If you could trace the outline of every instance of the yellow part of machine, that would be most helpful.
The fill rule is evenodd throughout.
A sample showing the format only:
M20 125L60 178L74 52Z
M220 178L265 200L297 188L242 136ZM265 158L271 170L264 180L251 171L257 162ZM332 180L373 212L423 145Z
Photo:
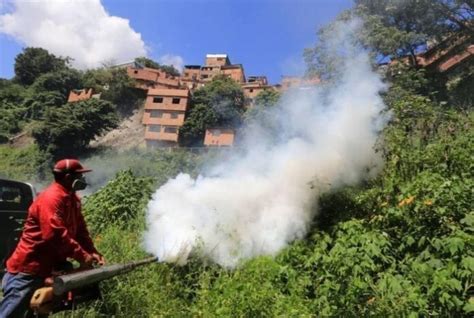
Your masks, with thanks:
M53 287L44 287L35 291L31 299L30 303L30 307L35 313L42 314L47 314L53 312L54 302L53 303L54 296Z

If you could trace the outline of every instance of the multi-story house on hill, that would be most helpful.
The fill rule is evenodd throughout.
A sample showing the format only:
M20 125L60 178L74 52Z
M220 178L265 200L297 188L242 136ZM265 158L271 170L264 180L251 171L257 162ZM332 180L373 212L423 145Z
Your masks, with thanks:
M414 56L408 56L392 59L388 64L392 66L401 63L408 65L414 65L424 68L430 72L438 73L442 73L448 77L448 78L459 73L468 70L472 67L474 60L474 35L466 31L462 31L444 39L439 42L429 42L427 50Z
M139 63L126 63L119 67L126 67L127 73L131 78L135 79L137 87L148 91L145 106L145 111L142 122L146 125L145 139L148 147L163 146L177 146L179 129L184 123L191 93L195 90L206 85L214 78L219 75L227 76L237 82L242 88L246 97L252 100L261 92L268 89L279 89L278 87L269 85L266 76L251 76L246 78L242 64L232 64L227 54L206 54L205 65L186 65L181 76L174 77L160 70L145 67ZM232 146L235 138L235 127L207 127L204 143L205 146ZM305 79L297 77L284 77L280 87L282 91L295 86L305 86L319 84L319 79Z
M474 56L474 36L471 34L460 33L448 38L441 42L431 46L427 51L416 56L417 64L430 70L450 74L455 72L458 68L462 68L463 66L473 62Z
M244 95L248 98L252 100L260 93L265 90L271 89L275 89L274 87L269 85L266 76L249 76L247 79L246 83L245 83L241 85L244 92Z
M242 65L243 64L235 64L233 65L226 65L221 67L221 72L223 75L231 78L238 83L241 84L245 82L245 76L244 69Z
M179 129L184 124L185 116L189 102L189 89L175 89L159 88L157 89L149 89L145 104L145 111L142 122L146 125L145 135L145 139L147 147L171 146L177 146Z
M321 84L321 82L320 78L316 77L308 77L286 76L282 76L282 80L279 89L282 92L284 92L291 88L296 88L296 87L300 88L311 87Z
M180 78L171 75L161 70L150 68L145 67L138 63L134 63L133 65L128 65L126 69L129 77L133 78L136 82L137 87L145 90L149 89L160 88L165 88L176 89L181 87Z
M236 82L241 84L245 82L245 75L243 67L241 64L231 64L229 57L225 54L207 54L204 66L196 65L185 65L181 78L183 84L190 89L196 89L203 86L208 82L212 81L213 78L218 75L225 75L235 80Z

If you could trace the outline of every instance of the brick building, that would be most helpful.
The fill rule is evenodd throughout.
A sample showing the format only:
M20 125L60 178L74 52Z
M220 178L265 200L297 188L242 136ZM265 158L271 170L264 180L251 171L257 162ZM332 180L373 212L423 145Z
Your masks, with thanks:
M470 64L474 61L474 36L465 31L457 33L450 37L446 38L440 42L428 43L428 48L426 51L415 56L416 62L415 64L412 56L393 59L390 61L389 65L395 65L398 63L402 63L408 65L416 64L417 66L422 67L431 72L443 73L449 77L453 74L468 69Z
M91 98L100 98L100 94L94 94L93 89L91 88L87 88L85 89L75 89L70 91L69 94L67 102L76 102L90 99Z
M161 88L167 88L176 89L181 87L180 78L171 75L161 70L150 68L145 67L138 63L134 63L132 66L128 65L126 68L128 76L132 78L136 81L136 87L146 90L152 88L150 89Z
M205 134L204 145L207 147L228 147L234 145L235 133L234 129L224 128L207 128Z
M202 66L198 65L185 65L182 75L180 79L183 85L193 90L203 86L208 82L212 81L213 78L218 75L224 75L229 77L241 84L245 82L245 73L242 64L231 64L229 57L225 54L206 54L205 65Z
M240 84L246 97L252 100L261 92L268 89L279 89L283 91L295 86L303 86L319 84L319 79L305 79L297 77L283 77L282 85L272 87L265 76L250 76L246 78L243 64L232 64L227 54L206 54L205 65L185 65L181 76L174 77L160 70L145 67L139 63L127 63L120 67L126 67L128 75L136 81L137 87L148 91L145 106L145 110L142 122L146 125L145 138L147 147L166 146L177 146L179 128L183 125L188 107L190 95L193 91L206 85L216 76L223 75L228 77ZM206 131L204 145L210 147L232 146L235 139L235 130L228 127L209 127Z
M149 89L145 104L145 110L142 122L146 125L145 135L145 139L147 147L167 146L177 146L179 128L184 124L185 116L188 106L190 93L188 89L179 89L160 88L156 89Z
M265 90L271 89L275 89L275 87L269 85L266 76L249 76L246 83L245 83L241 85L244 92L244 95L252 100L260 93Z
M474 58L474 35L467 35L463 33L459 33L435 45L434 45L425 52L416 56L417 64L430 70L442 73L451 73L455 72L457 68L461 68L468 63L472 62Z
M280 84L279 89L282 92L284 92L291 88L300 87L298 88L311 87L317 85L319 85L321 82L320 78L316 77L308 77L286 76L282 76L281 86Z

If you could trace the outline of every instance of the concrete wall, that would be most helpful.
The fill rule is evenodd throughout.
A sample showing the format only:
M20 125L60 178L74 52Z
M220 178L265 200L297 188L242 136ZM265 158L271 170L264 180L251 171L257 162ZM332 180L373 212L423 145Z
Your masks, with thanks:
M208 66L219 66L230 65L230 61L227 55L223 54L207 54L206 57L205 65Z
M245 81L245 76L244 72L243 67L237 66L235 66L230 67L223 67L221 70L222 74L223 74L231 78L237 82L240 83L244 83Z

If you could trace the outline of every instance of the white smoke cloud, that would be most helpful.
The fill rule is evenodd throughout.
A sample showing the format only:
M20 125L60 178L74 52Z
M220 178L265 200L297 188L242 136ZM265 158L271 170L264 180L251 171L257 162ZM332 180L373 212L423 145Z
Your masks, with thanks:
M245 151L231 160L226 160L195 180L186 174L180 174L157 190L148 206L147 217L148 227L144 240L145 249L157 256L160 261L184 263L191 254L210 259L225 267L234 267L242 260L261 255L274 255L292 241L305 235L317 211L317 199L320 194L345 185L354 184L367 177L368 167L374 166L379 159L373 148L384 122L383 114L384 106L379 94L384 86L377 74L371 71L368 54L352 46L352 33L358 26L358 22L352 22L334 31L334 52L352 53L340 62L344 73L337 85L308 90L301 89L286 94L279 105L272 109L262 122L256 122L248 128L244 144Z
M184 65L184 61L182 57L177 55L167 54L165 54L159 58L159 63L167 65L171 65L175 67L177 70L181 72L183 69Z
M81 69L101 66L102 63L111 61L122 62L131 60L136 57L146 55L146 48L140 34L132 29L127 19L109 15L99 0L77 0L63 1L55 0L33 1L24 1L16 0L11 2L14 8L12 12L0 15L0 32L11 36L16 40L28 46L44 48L56 55L63 56L68 56L74 59L73 66Z

